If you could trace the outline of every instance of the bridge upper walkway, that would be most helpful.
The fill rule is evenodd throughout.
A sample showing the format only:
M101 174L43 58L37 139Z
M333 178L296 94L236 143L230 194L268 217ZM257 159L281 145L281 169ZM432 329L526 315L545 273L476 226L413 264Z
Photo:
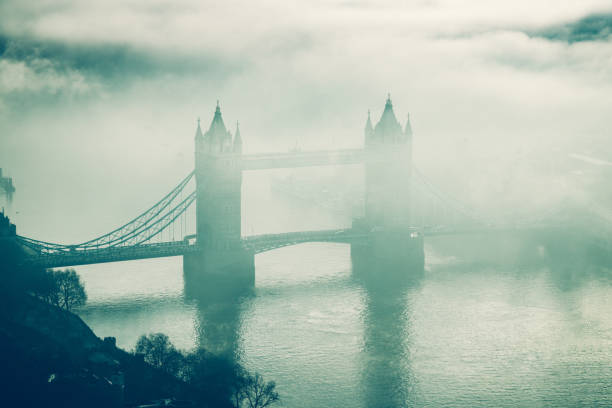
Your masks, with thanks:
M280 168L288 168L314 166L335 165L344 165L362 163L365 157L364 149L343 149L345 150L323 151L300 151L284 153L274 153L243 155L241 156L242 166L242 170L254 170Z
M251 250L255 253L259 253L287 246L310 242L332 242L345 243L364 242L368 240L369 236L366 232L349 229L329 229L331 230L307 231L293 232L273 234L266 234L249 236L242 239L242 244L245 249Z

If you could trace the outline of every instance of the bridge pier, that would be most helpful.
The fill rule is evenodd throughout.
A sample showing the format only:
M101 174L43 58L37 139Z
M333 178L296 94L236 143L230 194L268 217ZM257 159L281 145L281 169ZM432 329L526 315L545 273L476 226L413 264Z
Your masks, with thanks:
M424 263L425 259L423 241L423 236L412 230L389 230L391 231L371 232L367 243L351 243L351 256L353 275L359 278L381 280L401 278L413 278L421 276L424 270Z
M255 279L254 252L243 249L235 249L231 250L205 250L183 255L183 266L185 285L185 291L189 296L198 297L202 296L223 298L230 296L247 293L254 287Z
M196 216L196 242L201 250L184 256L184 274L187 293L195 291L213 297L217 295L224 296L242 292L254 286L254 253L243 248L241 242L242 141L238 127L234 136L225 126L218 103L208 132L203 133L198 122L195 139Z

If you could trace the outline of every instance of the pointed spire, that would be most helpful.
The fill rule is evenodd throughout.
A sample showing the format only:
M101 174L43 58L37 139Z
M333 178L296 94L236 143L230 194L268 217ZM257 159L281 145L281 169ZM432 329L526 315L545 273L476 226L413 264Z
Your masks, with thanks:
M365 142L366 145L370 145L374 143L374 129L371 121L371 117L370 110L368 110L368 115L364 130Z
M412 130L410 119L410 115L408 112L407 117L407 119L405 127L404 134L405 135L407 139L409 139L411 138L413 133Z
M391 100L390 94L389 92L386 100L385 107L384 111L386 112L393 109L392 101Z
M239 154L243 153L242 152L242 141L239 127L239 123L237 120L236 125L236 130L233 145L233 152Z
M221 113L219 101L217 100L214 116L208 130L204 135L208 148L211 153L221 153L227 151L231 151L232 145L231 133L227 131Z
M217 100L216 108L215 111L214 116L209 129L207 133L213 133L217 131L218 128L218 130L223 132L223 133L227 132L222 116L219 103L219 100Z
M366 133L369 132L373 132L373 126L371 120L371 114L369 108L368 110L368 114L366 123L365 128Z
M388 95L383 113L379 121L375 127L375 136L377 140L383 143L394 143L401 139L402 133L402 129L394 113L390 95L389 93Z
M197 123L196 136L195 134L196 139L202 139L203 137L202 131L200 125L200 119L198 116Z

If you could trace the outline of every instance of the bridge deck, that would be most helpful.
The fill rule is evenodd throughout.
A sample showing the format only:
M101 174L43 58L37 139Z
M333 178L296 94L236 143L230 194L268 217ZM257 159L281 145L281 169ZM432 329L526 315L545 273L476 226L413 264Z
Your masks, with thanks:
M148 244L124 247L120 247L97 249L85 251L63 252L47 254L39 254L30 256L26 258L26 263L30 265L51 268L82 265L124 261L164 257L184 255L198 250L198 246L180 241L156 244Z
M150 244L144 244L131 246L95 249L84 251L61 251L45 254L31 254L26 260L26 264L49 268L103 263L184 255L202 250L197 244L184 241ZM242 238L242 247L256 254L279 248L303 243L312 242L363 243L368 241L373 235L367 231L357 230L350 229L335 229L312 231L289 232L285 233L255 235ZM525 228L498 227L489 226L478 228L424 228L419 231L424 236L467 234L499 232L525 231ZM545 228L540 226L531 226L530 230L536 230Z
M173 242L95 249L84 251L61 251L44 254L32 254L26 258L26 264L50 268L135 260L141 259L176 256L180 256L200 250L199 245L183 241ZM256 254L274 249L306 242L353 242L367 239L367 235L363 233L357 233L350 229L335 229L328 230L256 235L243 238L242 243L243 248Z

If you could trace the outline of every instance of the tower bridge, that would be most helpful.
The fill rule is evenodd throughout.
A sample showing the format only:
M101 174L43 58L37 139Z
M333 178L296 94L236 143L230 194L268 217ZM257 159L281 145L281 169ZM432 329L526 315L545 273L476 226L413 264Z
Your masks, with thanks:
M451 233L459 228L482 228L486 225L434 187L412 166L412 131L409 119L403 128L396 118L390 97L388 97L380 121L373 127L369 111L366 123L364 148L329 151L294 152L242 155L242 138L238 124L233 135L226 127L218 103L208 131L203 132L198 121L195 137L195 170L157 203L128 223L104 235L80 244L70 245L46 242L22 236L16 238L22 245L26 254L25 263L45 267L57 267L182 255L185 274L203 280L231 279L249 283L254 281L254 255L272 249L308 242L338 242L350 244L352 255L359 254L360 259L373 259L391 261L396 269L403 270L424 265L423 233ZM365 217L354 221L351 228L317 231L304 231L243 237L241 231L242 176L244 171L330 165L345 165L362 163L365 171ZM152 242L177 224L184 225L186 210L195 204L196 221L194 238L179 233L179 238L160 242Z

